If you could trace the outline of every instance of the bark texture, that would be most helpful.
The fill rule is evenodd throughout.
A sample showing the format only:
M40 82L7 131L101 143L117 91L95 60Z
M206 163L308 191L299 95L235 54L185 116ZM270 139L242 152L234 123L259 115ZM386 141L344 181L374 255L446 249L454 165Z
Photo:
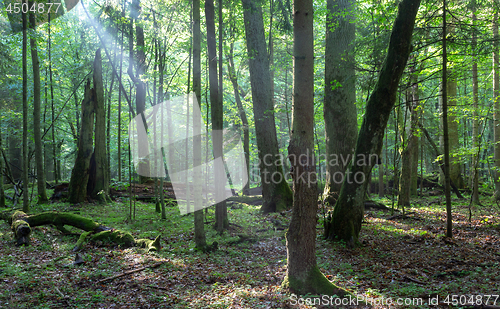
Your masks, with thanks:
M354 9L355 5L353 0L327 0L327 10L325 62L325 85L324 110L326 149L326 159L327 174L323 196L324 201L333 205L338 197L348 163L348 158L351 158L355 147L358 131L357 116L355 103L356 101L354 51L355 28L354 19ZM335 156L339 158L335 164L329 164Z
M89 177L90 159L93 152L93 139L92 139L94 123L94 105L92 101L93 91L90 87L90 80L85 84L84 97L82 102L81 123L81 128L79 136L77 156L75 162L71 175L69 190L68 201L71 203L76 203L85 202L87 195L87 185Z
M286 181L284 176L281 158L279 153L274 114L273 97L271 89L271 79L268 53L266 47L262 13L262 8L257 1L246 0L242 0L244 12L244 18L251 84L255 127L261 176L263 203L261 210L265 213L272 212L278 212L287 209L292 205L293 195L291 190Z
M209 73L210 95L212 130L212 135L214 159L221 157L223 159L223 111L222 102L219 98L220 95L217 72L217 57L216 50L215 27L215 9L213 0L205 0L205 9L207 29L207 42L209 62ZM216 228L219 233L228 228L229 224L227 218L227 213L226 202L223 201L216 204ZM222 196L224 189L224 182L216 181L216 195L218 200L222 200ZM223 179L227 176L219 172L224 168L218 165L217 160L215 166L215 179Z
M358 239L364 212L363 202L368 183L364 181L358 181L362 178L366 180L371 171L373 165L378 163L374 160L370 160L370 155L380 156L384 134L388 119L395 102L399 82L407 61L411 48L411 39L417 12L420 4L420 0L403 0L399 5L397 18L393 26L387 55L374 90L371 94L367 104L363 122L358 137L355 154L355 159L349 167L349 171L354 180L350 183L344 182L342 186L339 198L336 203L334 210L325 223L325 236L330 239L337 238L353 245L358 243Z
M41 132L41 102L40 93L41 89L40 80L40 67L37 46L36 35L36 31L33 30L30 40L33 75L34 84L33 93L33 125L35 149L35 159L37 174L37 182L38 202L39 204L46 203L48 199L46 192L45 170ZM29 15L30 27L35 28L35 15L30 13ZM30 8L32 4L30 1Z
M93 101L95 114L95 161L96 165L95 182L94 180L95 185L91 194L91 197L100 201L105 202L109 201L109 171L106 146L106 117L104 97L102 74L102 68L101 51L98 49L95 56L93 77L94 97Z
M200 0L194 0L193 3L193 83L193 90L195 94L200 113L196 112L193 113L193 142L194 192L201 192L202 190L201 174L200 168L202 160L201 145L202 145L201 136L201 88L201 35L200 26L201 22L200 13ZM207 245L204 227L204 218L202 206L202 198L201 194L195 194L194 201L194 206L195 210L194 215L195 241L196 248L203 251ZM193 111L197 111L194 107Z
M293 50L294 62L294 79L293 102L292 131L290 143L288 148L289 158L292 168L294 194L292 216L286 236L287 252L287 274L281 286L299 294L322 294L343 296L347 293L334 285L319 271L316 260L316 231L318 200L318 196L316 180L316 170L314 154L314 68L313 35L313 0L294 0L294 46Z

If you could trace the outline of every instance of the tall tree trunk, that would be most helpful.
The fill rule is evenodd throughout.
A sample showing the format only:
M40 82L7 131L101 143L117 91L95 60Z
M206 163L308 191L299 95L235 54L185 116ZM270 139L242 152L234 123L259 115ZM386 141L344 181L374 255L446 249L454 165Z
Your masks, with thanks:
M269 65L269 59L266 47L262 13L262 9L258 2L248 0L242 0L244 11L244 18L250 74L256 135L261 176L263 203L261 210L265 213L272 212L278 212L288 208L293 203L293 194L284 177L281 159L279 152L276 130L274 113L273 98L271 90L271 81Z
M35 156L37 175L37 181L38 203L41 204L46 203L48 199L46 192L45 170L44 166L43 149L41 134L41 113L40 108L41 104L40 93L41 89L40 82L40 70L36 39L35 16L34 14L29 14L30 27L34 29L30 41L32 63L34 83L33 96L33 112L34 132ZM29 6L31 7L32 3L30 1Z
M206 0L205 5L205 10L207 30L207 41L209 66L210 99L211 109L212 131L212 135L214 159L220 158L223 159L223 111L222 102L219 98L219 89L217 71L217 57L216 50L215 27L215 10L213 0ZM223 201L216 204L216 230L220 233L228 227L226 203ZM216 199L221 201L224 193L224 182L219 181L226 178L225 173L222 173L224 167L219 166L220 161L216 160L214 165L216 184Z
M118 181L122 182L122 159L121 154L122 156L121 141L121 103L122 91L123 91L122 87L118 87L118 108L117 139L117 151L118 173ZM118 81L119 85L122 85L123 58L124 46L124 29L121 33L120 56L120 63ZM126 17L125 16L125 11L123 8L122 13L122 18Z
M23 192L23 212L28 213L30 204L28 192L28 184L29 180L28 175L29 162L28 155L28 104L27 95L28 91L27 82L28 77L27 72L27 18L26 13L22 12L23 36L23 52L22 56L23 86L22 85L23 91L22 97L23 103L23 130L22 145L22 170ZM28 4L26 0L22 2Z
M3 185L4 181L3 176L3 168L4 170L3 164L4 160L2 156L1 155L3 153L2 136L1 130L0 130L0 207L5 207L5 195ZM0 127L1 129L1 116L0 118ZM5 166L6 165L9 163L5 162Z
M144 114L146 107L146 83L142 80L146 71L146 59L145 52L144 31L138 20L141 13L140 0L132 0L131 13L132 18L135 22L136 38L136 55L135 59L137 66L136 74L134 76L130 65L129 70L129 75L132 79L136 87L136 114L141 115L146 133L148 130L146 120ZM149 153L148 143L139 142L140 144L138 148L139 154L138 154L141 159L137 166L137 170L140 177L140 181L141 183L147 180L150 174L150 163L147 157ZM131 60L134 59L132 49L131 52ZM133 42L129 43L129 47L133 46Z
M494 180L495 186L495 195L494 193L495 200L500 200L500 142L500 91L499 58L499 45L498 38L499 40L498 29L498 12L495 10L493 21L493 26L492 24L494 38L493 43L493 81L494 119L493 123L494 129L494 158L496 175Z
M101 51L99 48L96 52L93 68L93 83L94 95L93 100L95 116L95 159L96 165L95 186L91 194L92 198L100 200L102 202L107 202L109 199L109 179L106 148L106 117L104 95L102 76L102 68Z
M411 147L411 160L410 164L411 168L410 173L410 195L415 196L417 195L418 172L419 150L419 138L417 132L418 122L419 116L421 113L418 108L420 100L419 97L418 74L416 65L413 65L410 71L411 91L410 116L410 136L409 136Z
M474 55L472 68L473 90L473 108L472 131L472 138L474 153L472 157L472 195L471 199L473 204L480 204L479 195L479 175L478 171L479 155L478 150L479 144L479 140L478 99L478 76L477 53L476 49L477 47L477 37L476 30L474 27L473 29L472 46ZM472 26L476 27L475 23L476 19L476 1L473 1L472 8Z
M241 99L239 91L239 87L237 79L236 72L233 59L234 43L235 42L231 42L229 54L227 55L228 61L227 65L229 77L233 86L233 91L239 114L242 122L243 129L243 133L244 139L243 148L245 155L245 161L247 173L247 179L250 180L250 176L249 173L250 169L249 162L249 129L248 120ZM248 195L250 185L248 180L243 189L243 194Z
M325 236L331 239L338 238L352 245L357 244L364 211L364 199L367 186L366 176L370 174L373 165L377 163L382 148L384 133L388 119L395 103L400 79L405 67L411 47L411 40L416 14L420 4L420 0L404 0L399 3L398 15L393 26L387 54L376 85L368 100L362 125L358 137L354 159L348 169L348 175L352 178L344 181L340 194L334 209L333 216L329 216L325 225Z
M332 206L335 202L344 179L346 167L351 158L355 145L358 133L357 116L355 103L356 99L354 53L355 26L354 21L354 0L327 0L327 9L328 15L326 25L325 74L325 86L324 107L326 156L327 176L323 196L323 200Z
M293 99L292 132L288 149L290 162L292 167L293 189L294 194L292 216L286 236L287 254L287 271L282 286L296 293L305 294L322 294L343 296L345 291L339 289L328 281L317 266L316 257L316 226L317 220L318 198L314 152L314 137L313 133L314 117L314 63L313 40L313 0L294 0L294 47L293 51L294 59L294 92Z
M80 203L85 201L87 196L87 185L89 177L90 160L93 152L93 138L92 140L94 123L94 104L92 100L93 94L93 89L90 88L90 80L85 84L84 94L84 98L82 102L81 123L81 128L79 136L77 155L71 175L69 187L68 201L71 203Z
M51 151L52 149L53 168L54 178L56 185L59 181L60 176L60 172L58 169L58 162L56 154L56 150L55 127L55 117L54 96L53 77L52 62L51 47L52 43L51 36L51 17L48 13L48 43L49 71L50 92L51 98L51 130L52 144Z
M447 29L446 12L447 8L446 4L446 0L443 0L443 11L442 42L442 108L442 115L444 147L444 167L445 189L446 208L447 216L447 229L446 234L448 237L452 237L452 218L451 205L450 182L451 176L449 151L450 153L449 144L449 132L448 128L449 124L448 115L448 94L447 49Z
M202 192L202 183L201 179L202 171L200 170L202 158L201 147L202 143L200 134L201 130L201 56L200 5L200 0L193 0L193 90L195 94L200 113L193 112L193 162L194 169L193 173L194 185L194 192ZM206 246L206 239L204 227L204 218L202 206L202 194L195 194L194 203L195 212L194 213L195 239L196 248L203 250ZM198 110L193 107L193 111Z

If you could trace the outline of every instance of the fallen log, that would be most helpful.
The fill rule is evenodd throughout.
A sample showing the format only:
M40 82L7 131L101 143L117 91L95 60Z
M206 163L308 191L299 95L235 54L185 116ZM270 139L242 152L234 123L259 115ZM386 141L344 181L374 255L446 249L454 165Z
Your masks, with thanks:
M72 213L52 211L35 214L30 215L18 210L12 211L13 210L0 213L0 218L6 221L10 224L16 240L17 245L28 245L32 227L44 225L53 225L60 230L65 230L64 226L66 225L75 227L85 231L80 237L73 251L79 251L88 238L91 241L107 241L125 247L129 247L136 246L145 248L149 251L160 251L161 247L159 235L155 240L143 239L136 239L128 232L107 227L96 222L91 219Z

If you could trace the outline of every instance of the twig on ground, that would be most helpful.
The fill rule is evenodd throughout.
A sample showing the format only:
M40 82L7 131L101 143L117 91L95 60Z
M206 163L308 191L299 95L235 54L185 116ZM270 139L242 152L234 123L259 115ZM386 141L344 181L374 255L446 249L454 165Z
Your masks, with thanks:
M113 280L120 277L127 275L144 270L149 268L151 269L156 268L160 266L165 263L164 261L151 265L152 266L147 266L125 272L114 276L99 280L96 284L98 284Z

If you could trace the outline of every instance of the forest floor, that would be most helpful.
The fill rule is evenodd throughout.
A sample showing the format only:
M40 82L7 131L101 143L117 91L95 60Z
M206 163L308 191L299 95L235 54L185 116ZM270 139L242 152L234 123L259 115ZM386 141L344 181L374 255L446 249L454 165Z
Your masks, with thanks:
M133 248L123 249L102 243L87 244L82 253L84 264L73 265L75 255L71 250L76 242L78 235L64 235L51 226L36 227L32 234L30 247L15 247L9 227L6 222L0 222L0 308L328 308L323 298L315 299L311 294L299 299L280 288L286 269L285 228L290 220L291 212L263 215L259 213L260 206L253 204L260 198L256 195L228 203L230 230L220 237L213 229L214 209L208 208L206 229L208 242L218 241L219 248L216 252L204 253L194 250L192 215L181 216L176 206L167 206L167 220L161 220L153 204L136 202L135 220L128 219L129 203L125 198L107 205L89 204L73 206L63 202L32 207L34 212L53 210L75 212L111 227L128 230L137 238L152 238L161 233L163 248L161 252L146 253L143 249ZM405 210L408 216L390 219L391 211L367 210L360 238L362 246L351 250L343 244L321 240L323 209L319 209L317 252L318 265L323 273L334 283L351 291L358 297L370 300L374 308L449 308L469 308L464 303L489 301L489 305L500 305L500 208L495 204L474 207L472 221L468 221L468 200L453 200L453 217L454 239L445 238L445 206L438 203L439 197L414 198L412 207ZM103 282L98 281L138 268L154 265L162 261L161 266L146 269ZM321 301L320 305L310 305L306 301ZM337 308L359 308L354 306L341 305ZM391 205L389 200L381 199L387 205Z

